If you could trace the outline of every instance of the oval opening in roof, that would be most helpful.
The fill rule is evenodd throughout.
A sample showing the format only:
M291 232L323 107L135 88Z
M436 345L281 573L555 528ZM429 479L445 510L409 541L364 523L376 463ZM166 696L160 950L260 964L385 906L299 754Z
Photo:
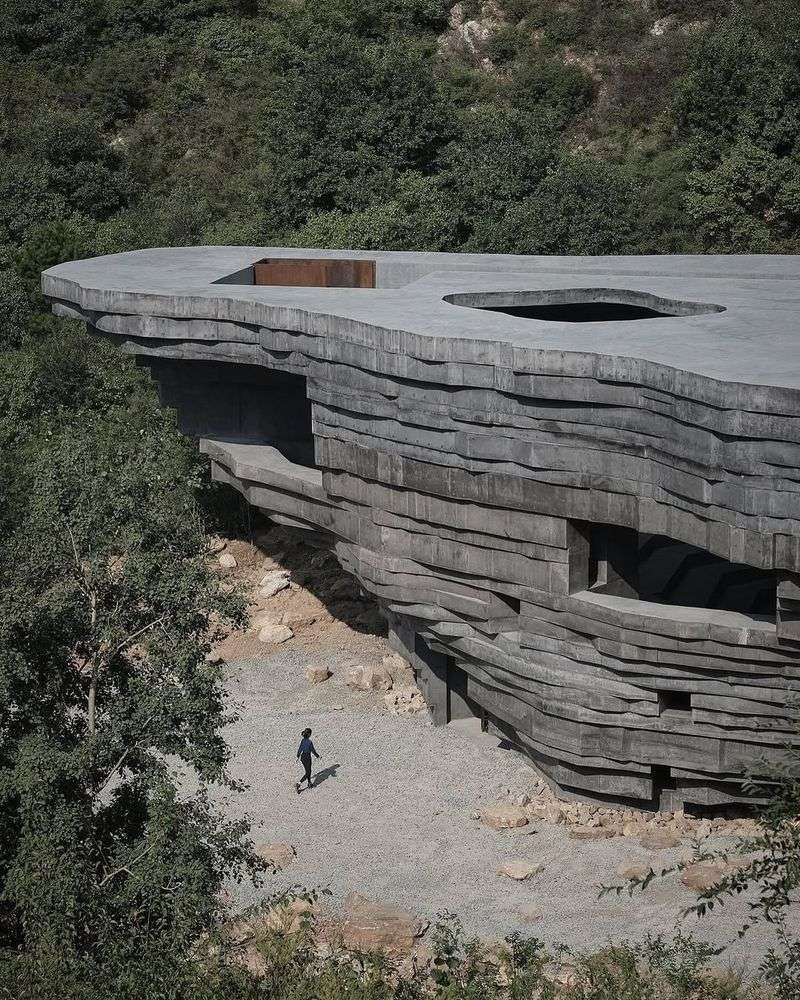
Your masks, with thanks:
M455 293L444 296L444 301L458 306L495 312L520 318L540 321L577 323L600 322L617 322L719 313L725 309L722 305L664 298L653 293L623 289L571 288L535 291L494 291Z

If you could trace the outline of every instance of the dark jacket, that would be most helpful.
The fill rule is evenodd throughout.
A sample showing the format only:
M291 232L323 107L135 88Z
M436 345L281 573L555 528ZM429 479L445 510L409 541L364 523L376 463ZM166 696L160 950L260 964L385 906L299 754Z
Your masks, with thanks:
M319 755L316 751L311 739L303 737L297 752L297 757L314 754L313 755L319 759Z

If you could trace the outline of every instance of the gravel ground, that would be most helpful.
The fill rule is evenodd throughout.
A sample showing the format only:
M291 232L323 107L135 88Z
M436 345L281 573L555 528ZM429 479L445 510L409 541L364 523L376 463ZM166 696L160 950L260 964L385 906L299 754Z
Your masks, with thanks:
M598 898L598 885L618 882L617 866L634 860L666 864L689 852L691 846L651 854L630 837L582 843L569 840L563 828L542 822L513 831L493 831L469 817L477 808L531 785L534 774L522 757L467 725L432 728L425 714L405 718L388 715L378 695L350 693L340 679L349 665L368 662L368 648L316 650L314 662L327 664L335 676L323 685L309 686L303 674L310 652L283 646L264 659L243 660L230 666L229 690L241 709L242 719L226 731L235 756L231 774L249 784L246 792L226 801L228 815L250 817L255 843L290 842L297 850L297 862L271 878L261 894L251 890L239 898L243 905L293 885L330 889L332 906L354 890L370 898L399 905L429 918L446 909L459 915L468 933L496 940L515 930L580 949L661 932L671 935L683 909L693 901L694 895L673 877L651 884L642 895ZM680 926L719 946L731 942L726 959L753 968L772 939L759 930L740 943L735 933L747 909L742 899L703 920L686 919ZM308 724L322 759L315 763L318 785L298 796L293 785L302 771L295 758L300 731ZM514 858L544 864L544 871L528 882L514 883L495 874L499 865ZM378 661L384 650L381 640L373 640L372 654Z

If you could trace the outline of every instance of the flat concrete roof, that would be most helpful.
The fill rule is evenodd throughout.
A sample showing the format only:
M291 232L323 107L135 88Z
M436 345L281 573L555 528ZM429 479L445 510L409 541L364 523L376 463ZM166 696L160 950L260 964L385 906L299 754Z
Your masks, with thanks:
M362 344L366 327L409 334L428 342L426 353L436 360L456 360L452 342L473 343L470 360L492 364L492 345L603 358L635 359L719 381L788 389L800 389L800 256L672 256L556 257L296 249L265 247L196 247L151 249L64 263L43 272L43 293L88 312L214 319L336 336L360 328ZM444 297L468 293L508 293L508 302L520 300L511 293L543 293L582 288L600 294L633 292L640 296L719 307L719 311L642 320L577 323L523 318L449 303ZM358 258L376 260L377 289L281 287L224 282L264 257Z

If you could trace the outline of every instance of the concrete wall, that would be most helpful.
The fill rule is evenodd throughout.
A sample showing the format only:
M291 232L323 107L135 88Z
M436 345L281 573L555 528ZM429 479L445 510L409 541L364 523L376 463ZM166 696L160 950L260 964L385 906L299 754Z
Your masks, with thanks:
M693 372L660 368L634 357L579 355L504 342L524 321L452 306L452 315L475 314L498 339L493 350L463 338L457 317L446 337L402 333L402 300L394 303L398 327L382 322L369 329L323 310L297 320L281 304L265 323L255 308L233 317L175 290L168 306L143 297L140 315L123 311L112 295L66 299L67 282L56 274L45 290L59 299L58 310L81 318L148 364L168 403L178 407L187 428L200 428L200 447L212 457L214 477L229 483L274 519L328 534L340 561L378 601L388 618L393 645L411 660L437 723L485 710L497 731L519 745L564 794L652 805L718 806L743 800L741 776L765 754L776 756L793 732L786 699L800 679L800 487L793 472L800 457L800 393L795 387L727 384ZM618 560L612 585L590 589L587 528L595 524L666 537L776 576L776 613L764 615L641 601ZM267 418L277 377L252 378L253 368L301 376L312 408L315 461L297 461ZM247 434L231 433L219 401L231 400L261 416L238 415ZM717 315L674 319L675 323L727 322L721 306ZM725 299L717 286L706 289L705 301ZM650 319L655 340L671 328ZM448 286L446 275L435 288L437 304ZM214 392L199 391L213 370ZM124 305L130 310L135 293L124 292Z

